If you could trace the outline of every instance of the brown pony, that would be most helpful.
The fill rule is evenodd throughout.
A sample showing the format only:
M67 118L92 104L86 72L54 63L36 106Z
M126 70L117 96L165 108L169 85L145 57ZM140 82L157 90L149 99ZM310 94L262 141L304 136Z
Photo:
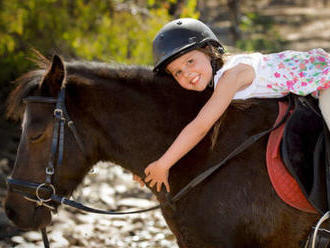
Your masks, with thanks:
M42 69L28 73L18 80L19 84L10 96L8 115L14 117L23 116L21 137L15 166L11 178L38 183L45 182L45 171L49 158L54 122L53 113L55 106L51 103L28 102L25 107L22 103L22 99L28 96L57 97L60 88L65 86L66 95L65 100L66 107L76 127L86 152L81 152L71 132L65 127L64 159L61 168L56 167L53 182L58 194L69 196L96 162L101 160L114 162L142 177L146 165L160 156L168 147L183 127L193 119L212 93L212 88L201 92L187 91L179 87L171 78L154 76L151 69L143 67L113 66L101 63L89 62L64 62L58 56L54 56L52 63L43 58ZM316 220L319 216L299 211L287 205L280 200L271 186L265 167L265 155L267 136L235 158L220 170L212 175L177 202L175 210L167 206L162 207L162 212L170 229L176 235L179 247L183 248L254 247L296 248L303 243ZM169 180L172 196L199 174L220 161L236 147L250 136L273 126L277 112L277 99L247 101L231 105L225 115L199 144L171 169ZM20 194L8 192L5 205L7 215L18 227L26 229L40 229L51 223L51 214L48 208L36 204L23 198ZM165 188L159 193L153 192L161 203L166 202Z

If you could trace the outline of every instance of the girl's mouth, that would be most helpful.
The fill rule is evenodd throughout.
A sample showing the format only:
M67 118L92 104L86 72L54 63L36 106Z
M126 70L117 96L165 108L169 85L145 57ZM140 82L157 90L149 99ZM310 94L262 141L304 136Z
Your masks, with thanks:
M198 80L199 82L200 76L201 75L199 75L195 77L190 81L191 83L192 84L197 84Z

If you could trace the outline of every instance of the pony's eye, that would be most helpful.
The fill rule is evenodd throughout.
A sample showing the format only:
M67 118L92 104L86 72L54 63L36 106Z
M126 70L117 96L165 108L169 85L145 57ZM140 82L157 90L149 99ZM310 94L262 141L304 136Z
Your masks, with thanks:
M40 133L40 134L30 137L30 141L32 142L36 142L40 140L43 136L43 133Z

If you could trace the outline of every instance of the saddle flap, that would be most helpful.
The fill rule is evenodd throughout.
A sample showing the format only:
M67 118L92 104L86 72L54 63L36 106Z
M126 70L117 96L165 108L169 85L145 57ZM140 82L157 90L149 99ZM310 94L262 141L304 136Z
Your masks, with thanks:
M308 106L303 105L300 101L296 101L296 106L294 111L288 120L285 128L281 148L281 152L282 158L289 172L296 180L305 196L318 211L323 212L328 209L325 178L325 149L324 130L325 126L322 118ZM312 99L313 104L313 108L318 110L316 100Z

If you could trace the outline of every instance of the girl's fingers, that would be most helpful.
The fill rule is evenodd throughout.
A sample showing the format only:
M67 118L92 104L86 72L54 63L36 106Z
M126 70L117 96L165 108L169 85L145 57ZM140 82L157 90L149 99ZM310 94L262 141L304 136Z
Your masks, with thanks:
M164 182L164 184L166 188L167 192L170 192L170 187L168 181Z
M134 174L133 175L133 180L137 181L141 181L141 178L138 176Z
M154 185L156 184L156 181L152 180L149 185L150 185L151 188L155 186Z
M147 167L144 171L145 174L148 175L150 174L150 169Z
M149 175L143 180L147 183L152 180L152 177Z
M161 190L162 182L159 183L158 181L157 186L157 192L160 192Z
M135 174L133 174L133 180L134 180L139 183L141 187L145 187L143 186L145 185L143 179Z

